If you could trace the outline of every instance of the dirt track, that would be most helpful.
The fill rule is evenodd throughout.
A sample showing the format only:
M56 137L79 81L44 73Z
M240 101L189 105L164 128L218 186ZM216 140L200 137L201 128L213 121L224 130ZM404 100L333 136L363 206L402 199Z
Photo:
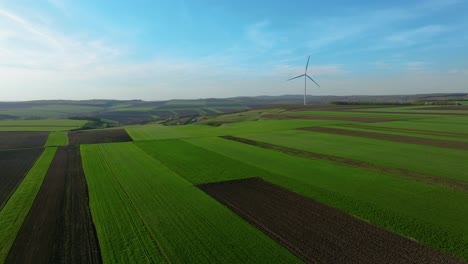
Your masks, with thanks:
M48 138L49 132L8 132L0 131L0 150L9 149L32 148L40 148L44 146Z
M379 165L364 161L335 156L301 150L296 149L248 139L231 136L223 136L220 138L236 141L242 143L276 151L304 158L325 160L343 165L362 168L393 176L400 177L436 185L441 185L465 192L468 192L468 182L461 181L453 179L446 178L423 174L421 173L403 169Z
M316 115L294 114L269 114L262 117L266 118L277 119L283 120L281 119L293 119L316 120L334 120L345 121L366 122L379 122L396 121L400 119L387 118L373 117L368 117L346 116L332 116Z
M246 179L200 185L199 188L232 210L240 216L258 228L308 263L465 263L448 255L377 227L330 207L257 178Z
M340 135L352 136L368 138L404 143L446 148L461 150L468 150L468 142L445 140L433 139L408 136L387 134L372 132L368 132L351 130L334 128L320 127L309 127L307 128L300 128L300 130L304 130L309 131L326 133Z
M78 147L69 148L61 147L57 151L39 192L16 238L5 263L102 263L97 238L88 204L88 191L83 171Z
M16 189L27 173L34 164L39 157L43 151L43 149L36 148L38 149L10 150L12 151L0 151L0 210L1 210L11 195Z
M76 131L72 131L68 133L69 139L69 145L92 144L105 143L118 142L122 142L133 141L124 129L105 129L103 130L92 130Z

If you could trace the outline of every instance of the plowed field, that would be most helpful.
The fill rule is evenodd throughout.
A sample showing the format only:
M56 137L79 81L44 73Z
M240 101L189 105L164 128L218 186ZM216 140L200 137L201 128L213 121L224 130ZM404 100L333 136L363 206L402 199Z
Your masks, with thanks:
M49 132L6 132L0 131L0 150L9 149L32 148L43 147L47 140Z
M92 144L104 143L117 142L122 142L133 141L124 129L108 129L106 130L99 130L77 131L73 131L69 132L69 145Z
M201 189L222 203L252 224L286 247L292 252L307 262L320 263L465 263L460 260L425 246L421 245L414 241L392 233L330 207L257 178L248 179L198 185Z
M37 149L18 150L4 151L0 151L0 211L6 202L32 166L44 150L39 148Z
M101 260L97 238L88 204L88 191L82 167L80 153L78 147L71 148L61 147L57 151L39 192L24 222L8 255L6 263L100 263Z

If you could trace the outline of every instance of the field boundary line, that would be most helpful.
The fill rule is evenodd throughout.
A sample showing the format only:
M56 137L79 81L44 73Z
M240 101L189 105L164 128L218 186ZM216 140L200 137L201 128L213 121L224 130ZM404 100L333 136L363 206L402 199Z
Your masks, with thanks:
M248 139L234 136L220 136L220 138L254 146L279 152L308 159L323 160L351 167L355 167L377 172L406 179L410 179L429 184L447 187L464 192L468 192L468 182L461 181L453 179L438 177L404 169L385 166L364 161L329 155L291 148L263 142Z
M429 138L401 135L389 134L373 132L369 132L346 129L333 128L329 127L303 127L296 130L324 133L345 136L359 137L363 138L381 140L401 143L406 144L411 144L434 147L459 150L468 150L468 142L462 141L445 140Z

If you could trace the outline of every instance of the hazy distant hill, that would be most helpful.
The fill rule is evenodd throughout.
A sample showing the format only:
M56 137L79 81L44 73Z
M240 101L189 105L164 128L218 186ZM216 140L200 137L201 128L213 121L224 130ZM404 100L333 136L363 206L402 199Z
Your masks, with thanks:
M266 96L223 98L219 99L215 98L187 100L150 101L134 100L83 100L79 101L67 100L48 100L17 102L0 102L0 119L32 119L55 118L84 117L102 118L121 123L131 123L155 120L162 120L184 116L206 115L230 112L278 104L302 104L304 98L300 95L285 95L281 96ZM416 101L455 100L468 100L468 93L459 93L455 94L432 94L368 96L364 95L348 96L307 96L308 104L324 104L332 102L365 102L388 103L407 103Z

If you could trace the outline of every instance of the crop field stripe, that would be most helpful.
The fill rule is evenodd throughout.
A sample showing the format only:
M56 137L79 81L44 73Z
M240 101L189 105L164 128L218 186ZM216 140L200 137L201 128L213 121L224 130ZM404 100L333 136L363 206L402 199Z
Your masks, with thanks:
M35 148L41 147L42 148L45 144L47 140L49 132L29 132L31 131L23 132L25 131L17 132L10 132L0 131L0 150L10 149Z
M416 239L421 243L441 250L468 260L468 227L464 223L468 222L468 194L464 192L457 192L447 188L403 179L358 168L342 166L321 160L311 160L253 146L219 138L198 138L184 141L270 172L265 180L321 202L348 213L359 217L398 234Z
M364 161L329 155L296 149L258 141L240 137L228 136L221 136L221 138L238 142L262 148L276 151L291 155L311 159L325 160L347 166L362 168L373 171L390 175L423 182L435 185L439 185L448 187L466 192L468 192L468 182L460 181L453 179L438 177L408 170L397 168L379 165Z
M401 143L367 138L346 136L316 132L296 130L274 132L266 134L245 134L241 136L245 138L296 149L369 162L375 164L418 172L422 174L468 182L468 164L466 161L468 157L468 152L463 150L457 150L445 148L435 148L431 146Z
M44 178L57 149L55 148L46 148L42 154L31 169L13 194L0 212L0 263L4 262L13 243L24 221L28 214L38 192L41 187Z
M78 147L67 148L61 146L57 151L34 202L7 256L6 263L102 263L98 244L88 205L88 201L86 185L81 163L81 159Z
M263 116L264 118L279 119L295 119L318 120L338 120L342 121L361 122L383 122L396 121L401 119L388 118L378 117L370 117L348 116L344 116L334 115L326 116L322 115L290 114L270 114Z
M432 146L437 147L454 149L463 150L468 150L468 142L456 141L443 140L423 138L417 137L398 135L385 134L373 132L356 131L343 129L322 127L310 127L308 128L301 128L300 130L325 133L335 134L339 135L360 137L391 141L403 143Z
M132 143L121 143L117 144L82 145L85 170L90 182L91 206L97 229L105 262L114 262L134 256L145 255L134 253L142 247L125 246L139 239L147 241L149 252L156 258L177 263L198 262L229 263L284 262L291 263L299 261L295 256L264 234L244 221L239 217L152 157ZM140 223L137 229L132 229L128 222L132 216ZM120 195L125 195L124 202L114 198ZM120 241L119 237L121 232L128 233ZM95 157L100 156L101 161ZM100 185L98 181L105 182ZM120 223L121 227L114 224ZM119 250L122 246L125 250Z
M464 133L445 132L441 131L426 130L414 129L398 128L394 127L390 127L372 126L360 124L347 124L349 125L344 125L342 126L351 127L362 128L374 130L390 131L401 132L419 134L438 136L456 137L463 138L468 138L468 134Z
M154 263L165 262L164 255L160 254L161 250L159 249L156 241L152 239L147 227L139 215L134 204L129 198L118 179L115 175L119 175L115 168L114 163L119 161L107 158L102 145L82 145L81 148L83 159L83 166L88 184L90 200L90 206L99 239L102 257L104 263L143 263L141 262Z
M68 133L64 131L57 131L55 132L51 132L48 137L48 139L45 145L46 147L55 146L64 146L68 145Z
M198 187L216 199L293 252L308 263L453 263L462 263L464 262L453 257L417 243L411 240L394 234L311 199L297 194L257 178L245 179L199 185Z
M25 150L0 151L0 173L1 171L0 180L0 211L14 192L18 186L27 174L28 172L42 153L43 149L30 149Z
M387 114L399 114L418 115L423 115L442 116L468 116L468 114L464 113L455 113L439 112L441 111L435 112L431 112L411 111L389 111L363 110L350 110L350 112L361 113L368 113ZM429 110L424 110L427 111Z

